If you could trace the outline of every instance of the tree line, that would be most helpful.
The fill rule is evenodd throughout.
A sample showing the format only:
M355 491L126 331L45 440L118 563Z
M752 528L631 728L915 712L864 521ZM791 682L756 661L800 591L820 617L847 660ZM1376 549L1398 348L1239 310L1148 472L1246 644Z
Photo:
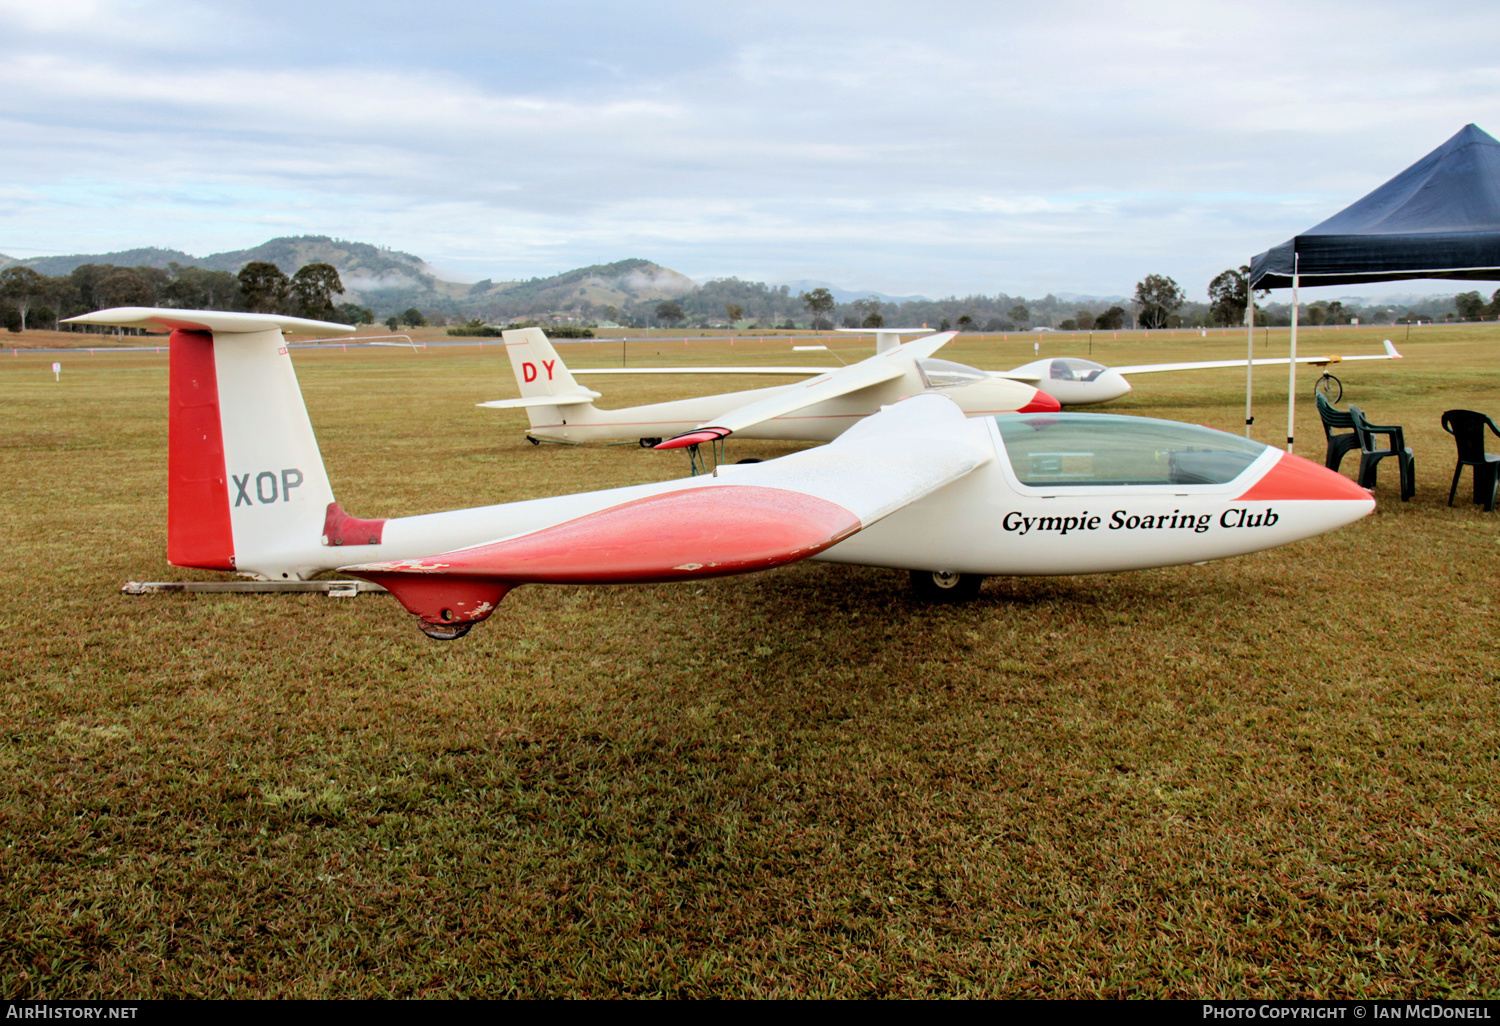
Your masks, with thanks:
M48 276L18 264L0 270L0 319L11 332L41 327L57 328L63 318L115 307L140 306L273 313L351 324L373 323L372 311L352 303L336 303L335 298L345 292L336 267L326 263L309 263L289 277L273 263L259 261L248 263L236 274L171 263L164 269L147 266L125 267L103 264L82 264L67 275Z
M1069 302L1051 295L1031 300L1002 293L895 302L872 296L841 303L825 287L792 294L789 288L731 278L713 280L676 299L627 301L618 307L579 300L546 303L529 315L552 328L612 322L632 327L729 326L742 330L907 327L929 326L939 330L1010 332L1042 327L1068 331L1242 326L1248 295L1248 265L1222 271L1207 287L1207 303L1190 301L1172 277L1151 273L1138 282L1130 300L1105 304ZM170 263L167 268L83 264L67 275L48 276L18 264L0 269L0 322L11 331L57 326L60 319L109 307L144 306L279 313L352 324L374 323L371 309L335 299L345 291L336 268L326 263L308 263L289 277L274 263L255 260L235 274ZM1500 318L1500 289L1488 301L1477 291L1406 307L1379 304L1362 306L1321 299L1301 308L1302 324L1397 323L1425 320L1471 321ZM1265 292L1257 296L1257 326L1290 325L1291 307L1285 303L1267 303ZM389 328L444 323L444 318L412 308L386 319Z

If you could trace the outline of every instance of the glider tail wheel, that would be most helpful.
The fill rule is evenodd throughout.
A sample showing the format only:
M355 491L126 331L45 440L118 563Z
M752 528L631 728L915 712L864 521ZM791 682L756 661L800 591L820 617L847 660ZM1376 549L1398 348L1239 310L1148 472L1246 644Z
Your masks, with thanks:
M737 465L754 464L763 462L762 458L748 457L735 461Z
M1342 396L1342 385L1338 378L1325 372L1317 381L1314 386L1315 393L1323 395L1330 403L1338 403Z
M957 573L945 571L914 571L910 572L911 586L916 597L921 600L931 602L953 603L971 600L977 595L983 580L982 575Z

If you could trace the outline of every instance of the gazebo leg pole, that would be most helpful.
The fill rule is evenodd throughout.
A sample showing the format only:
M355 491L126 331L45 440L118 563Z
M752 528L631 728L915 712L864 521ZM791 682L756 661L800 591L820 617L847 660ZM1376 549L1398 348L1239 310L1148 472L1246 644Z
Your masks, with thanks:
M1298 255L1294 254L1294 272L1292 282L1293 311L1291 320L1290 343L1288 411L1287 422L1287 452L1292 454L1294 446L1294 414L1296 385L1297 335L1300 310L1298 292L1299 286Z
M1253 421L1252 410L1253 341L1254 317L1253 290L1250 286L1250 279L1247 271L1246 277L1247 301L1246 317L1247 331L1247 339L1245 432L1246 438L1250 438Z

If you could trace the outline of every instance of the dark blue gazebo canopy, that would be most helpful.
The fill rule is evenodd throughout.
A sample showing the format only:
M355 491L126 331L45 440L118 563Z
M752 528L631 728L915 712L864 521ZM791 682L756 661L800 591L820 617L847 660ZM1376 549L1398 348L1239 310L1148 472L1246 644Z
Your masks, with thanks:
M1255 288L1291 287L1295 260L1302 285L1333 285L1417 278L1500 281L1500 142L1471 123L1441 146L1374 191L1318 225L1252 259L1251 282Z

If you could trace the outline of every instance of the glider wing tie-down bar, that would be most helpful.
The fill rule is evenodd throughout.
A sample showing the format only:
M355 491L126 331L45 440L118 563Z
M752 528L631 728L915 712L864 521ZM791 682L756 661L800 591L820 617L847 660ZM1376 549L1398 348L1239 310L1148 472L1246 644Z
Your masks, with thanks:
M127 582L120 589L122 594L135 595L182 593L322 593L331 598L354 597L363 593L384 593L387 589L370 581L354 580L274 581L236 580L230 581Z

